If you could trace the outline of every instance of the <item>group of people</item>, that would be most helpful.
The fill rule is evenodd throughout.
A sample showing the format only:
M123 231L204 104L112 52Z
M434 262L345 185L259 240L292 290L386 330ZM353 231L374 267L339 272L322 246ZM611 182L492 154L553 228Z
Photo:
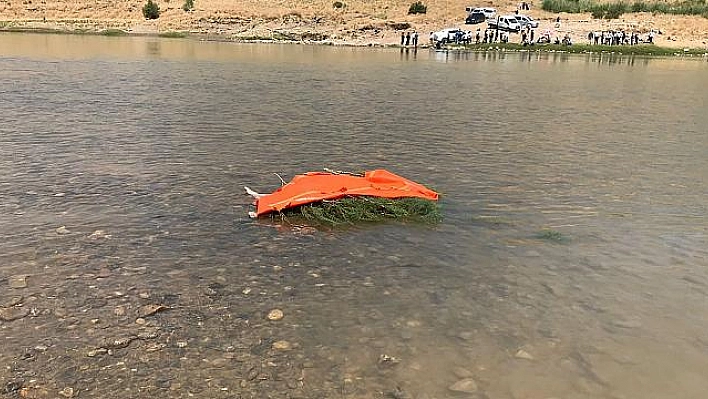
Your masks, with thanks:
M475 34L475 44L484 43L493 43L497 42L502 43L509 43L509 32L503 31L496 29L485 29L483 36L479 27Z
M551 36L551 30L547 30L543 32L538 38L536 43L544 44L551 43L559 45L561 44L571 46L573 43L570 33L566 32L562 38L556 35L553 39Z
M509 43L509 32L495 29L486 29L483 34L479 28L478 28L474 36L476 44L483 43ZM528 27L519 31L521 39L520 43L523 45L529 45L534 43L535 35L535 30L529 27Z
M628 34L624 31L620 30L614 31L593 31L588 33L588 39L590 44L599 45L607 45L611 46L616 45L636 45L642 43L652 44L654 41L654 31L652 30L648 33L645 40L641 40L639 33L634 31Z
M408 32L401 32L401 38L400 45L406 47L410 46L417 47L418 45L418 38L419 36L417 31L412 32L414 33Z

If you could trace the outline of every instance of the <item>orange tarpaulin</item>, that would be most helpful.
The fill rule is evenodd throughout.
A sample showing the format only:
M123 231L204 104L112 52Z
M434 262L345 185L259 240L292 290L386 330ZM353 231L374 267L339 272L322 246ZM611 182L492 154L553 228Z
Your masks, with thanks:
M256 204L258 216L271 212L279 212L284 209L324 200L330 200L350 196L369 196L391 198L416 197L429 200L438 200L438 194L424 186L385 170L366 171L363 177L345 174L335 174L327 172L311 172L301 175L297 175L287 184L270 194L264 195L257 199Z

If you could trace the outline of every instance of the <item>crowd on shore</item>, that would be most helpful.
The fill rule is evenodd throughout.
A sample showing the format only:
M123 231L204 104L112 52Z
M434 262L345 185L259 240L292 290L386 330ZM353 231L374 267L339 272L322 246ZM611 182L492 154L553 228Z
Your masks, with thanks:
M639 32L632 32L628 33L622 30L617 30L613 31L593 31L589 32L587 37L589 44L593 45L609 45L607 46L623 45L654 44L655 33L661 33L660 31L656 32L652 29L646 34L645 39L641 39Z
M609 46L628 45L653 44L655 35L662 32L653 30L643 35L636 31L628 32L621 30L609 30L607 31L590 31L587 36L589 45L604 45ZM487 28L482 31L480 27L475 32L458 30L448 42L455 44L477 44L510 43L510 32L491 28ZM570 32L566 32L561 36L551 29L546 29L537 34L535 29L528 27L519 31L519 44L523 45L544 44L548 43L570 45L574 44ZM418 35L415 31L414 36L401 34L401 45L406 47L410 44L417 47L418 43ZM429 39L431 46L441 48L446 42L437 41L432 31Z

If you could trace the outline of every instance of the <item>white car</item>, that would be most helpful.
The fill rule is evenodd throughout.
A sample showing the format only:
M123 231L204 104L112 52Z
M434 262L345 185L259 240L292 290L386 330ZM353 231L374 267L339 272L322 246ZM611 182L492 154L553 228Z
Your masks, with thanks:
M438 42L443 44L453 42L455 42L456 37L459 37L460 35L464 35L464 31L458 28L447 28L433 33L431 37L434 42Z
M520 14L516 15L515 16L521 27L521 29L526 29L527 25L534 29L538 28L539 26L539 22L528 16Z
M495 8L484 7L482 8L477 8L472 10L472 12L482 12L485 16L487 19L492 18L496 15L496 11L497 12Z
M521 30L521 26L519 22L514 15L507 15L505 16L500 16L491 19L487 19L487 24L490 29L496 29L504 31L518 32Z

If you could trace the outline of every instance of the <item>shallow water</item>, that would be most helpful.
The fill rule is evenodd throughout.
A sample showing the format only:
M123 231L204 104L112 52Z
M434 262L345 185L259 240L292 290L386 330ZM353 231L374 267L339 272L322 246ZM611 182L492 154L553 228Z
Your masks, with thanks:
M555 54L487 54L204 42L163 39L4 34L0 36L0 337L0 391L6 395L103 397L504 398L703 398L708 390L708 240L706 213L708 189L708 117L704 111L708 64L703 60ZM242 193L244 184L266 193L294 174L325 167L344 170L385 168L441 191L444 221L434 227L394 223L317 230L246 217L251 199ZM283 309L284 319L270 322L265 315L273 308ZM454 383L470 378L463 393L449 389ZM149 305L166 306L151 315Z

